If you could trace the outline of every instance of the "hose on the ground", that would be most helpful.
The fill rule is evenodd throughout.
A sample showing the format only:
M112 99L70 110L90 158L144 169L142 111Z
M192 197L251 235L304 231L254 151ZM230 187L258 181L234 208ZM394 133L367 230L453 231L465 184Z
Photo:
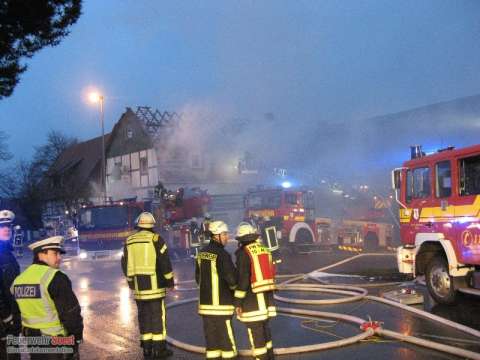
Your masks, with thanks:
M480 354L457 347L446 345L412 336L404 335L390 330L384 329L377 323L369 321L350 315L302 309L277 307L277 312L289 315L299 315L319 318L326 318L340 320L354 323L363 327L363 332L348 338L319 344L314 344L284 348L275 348L273 353L280 355L295 354L329 349L349 345L366 339L376 334L435 350L470 359L480 360ZM406 310L480 338L480 332L476 330L418 309L413 308L385 299L368 295L368 291L362 288L349 285L344 285L292 284L295 282L307 278L309 274L300 274L279 284L277 289L284 291L319 292L333 293L343 296L338 299L301 299L275 295L275 299L282 302L301 304L329 304L350 302L365 299L380 302ZM188 351L198 353L204 353L206 348L182 342L168 336L167 341L173 345ZM364 256L383 256L387 254L369 254L365 253L354 256L331 265L320 268L315 272L321 272ZM168 304L167 307L178 306L198 300L197 297ZM240 350L239 355L246 356L251 355L251 350ZM196 289L191 287L188 291ZM176 289L182 291L187 289Z

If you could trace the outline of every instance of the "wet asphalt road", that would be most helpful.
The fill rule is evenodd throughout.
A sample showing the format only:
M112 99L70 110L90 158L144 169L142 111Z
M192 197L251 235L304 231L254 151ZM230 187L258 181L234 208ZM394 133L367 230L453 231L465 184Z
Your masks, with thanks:
M70 277L82 308L85 326L85 342L81 346L81 359L142 359L138 338L136 318L136 307L121 272L119 258L93 261L80 261L76 258L64 262L62 268ZM385 328L477 352L480 352L480 343L478 339L402 310L367 300L339 305L317 306L301 306L303 308L349 314L368 319L383 321ZM299 355L277 357L282 359L452 359L454 356L387 339L373 338L361 343L331 350ZM279 315L271 323L275 347L286 347L327 342L358 334L359 330L353 325L341 322L295 318ZM347 283L405 281L396 271L396 259L390 253L383 256L363 257L328 270L332 274L355 274L363 277L324 278L326 281ZM203 347L202 319L196 314L196 302L170 308L167 317L168 334L176 339ZM284 256L278 270L280 275L306 273L356 255L343 252L322 252L316 253ZM462 296L459 304L453 307L436 305L426 296L426 304L417 306L438 315L480 330L480 299L470 296ZM188 281L193 279L193 260L173 261L175 276L180 288L185 289L192 288L195 284ZM244 327L234 320L234 329L238 348L249 348ZM177 291L169 292L167 304L181 300L196 297L196 290ZM174 359L203 359L201 355L190 353L174 348ZM287 296L305 298L327 298L332 296L320 294L281 292ZM375 295L398 287L398 285L381 288L369 288L369 293ZM298 305L277 303L283 307L301 307ZM20 261L23 268L29 261L25 258ZM422 286L416 286L418 291L426 291ZM407 282L402 285L414 286Z

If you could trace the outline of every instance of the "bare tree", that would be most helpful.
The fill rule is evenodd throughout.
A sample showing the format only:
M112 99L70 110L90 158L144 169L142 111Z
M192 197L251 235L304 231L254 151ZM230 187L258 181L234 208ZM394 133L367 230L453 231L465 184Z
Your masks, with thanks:
M47 142L43 145L36 148L36 153L34 157L31 161L19 161L15 166L5 170L0 178L0 196L18 199L22 208L33 225L41 226L41 217L42 203L45 198L45 193L43 183L47 172L65 149L78 141L57 131L50 131L47 136Z
M7 160L11 159L12 156L8 149L8 145L6 143L9 137L5 132L1 131L0 132L0 160L6 161Z

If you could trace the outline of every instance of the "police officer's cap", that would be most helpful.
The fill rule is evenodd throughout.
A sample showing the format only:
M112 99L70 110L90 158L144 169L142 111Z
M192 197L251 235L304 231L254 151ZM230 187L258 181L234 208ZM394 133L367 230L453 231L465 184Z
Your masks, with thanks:
M12 211L8 210L1 210L0 213L0 225L5 224L11 224L15 218L15 214Z
M29 245L29 249L36 253L50 249L59 251L61 254L65 254L65 250L63 248L64 238L61 236L54 236L41 240L37 241Z

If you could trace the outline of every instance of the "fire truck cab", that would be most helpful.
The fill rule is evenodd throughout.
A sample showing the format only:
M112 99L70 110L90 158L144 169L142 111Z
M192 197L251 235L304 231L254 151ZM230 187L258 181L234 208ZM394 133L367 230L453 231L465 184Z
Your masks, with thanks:
M437 302L447 304L455 302L458 289L467 287L480 289L480 145L457 149L450 147L426 156L419 146L412 147L410 160L403 163L402 167L392 171L392 184L396 194L396 199L400 206L399 216L402 246L397 249L397 259L400 272L415 276L425 275L426 284L431 295Z
M280 246L285 245L307 245L316 244L318 240L323 240L327 241L328 227L328 221L317 221L314 217L314 204L313 193L310 191L278 188L259 188L250 190L245 197L245 217L251 219L262 219L269 218L279 231L277 237L280 241Z

